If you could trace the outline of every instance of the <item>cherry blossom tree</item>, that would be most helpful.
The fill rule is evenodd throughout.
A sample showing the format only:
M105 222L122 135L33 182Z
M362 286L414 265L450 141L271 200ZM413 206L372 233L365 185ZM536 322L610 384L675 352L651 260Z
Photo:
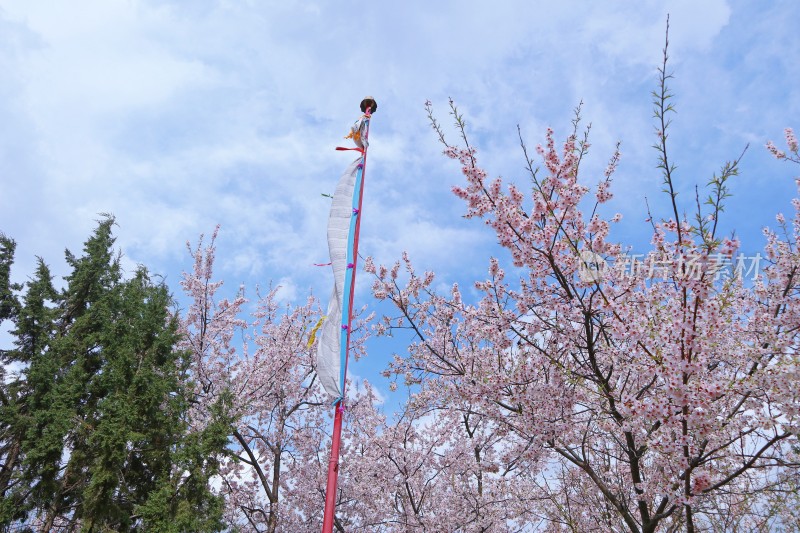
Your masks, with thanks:
M320 529L329 455L332 406L319 384L314 366L314 328L321 313L313 297L300 306L280 306L274 289L251 305L241 288L232 299L219 297L223 283L214 279L217 231L208 243L188 248L193 259L192 271L184 273L182 287L191 300L182 320L182 348L190 353L194 398L190 419L197 430L222 420L231 424L226 459L222 459L217 491L225 498L227 525L242 531L314 531ZM349 381L341 457L335 526L338 531L432 531L444 526L462 531L518 531L513 521L527 513L526 496L520 490L530 471L518 454L510 461L508 451L520 441L503 426L472 409L466 401L458 411L433 408L417 395L394 416L380 413L378 395L368 381L357 387ZM367 317L356 321L351 347L356 358L365 353Z
M414 402L401 411L373 444L374 463L384 465L384 485L390 494L392 531L432 531L445 525L453 531L519 531L530 519L527 505L530 495L529 469L515 449L515 438L499 427L495 421L476 412L469 403L430 410L415 407Z
M517 454L516 461L509 461L512 438L492 420L465 409L459 410L432 409L420 403L417 395L395 413L387 415L378 410L380 402L372 386L366 381L355 394L351 393L346 411L335 525L337 531L403 532L448 530L468 532L487 531L526 531L535 517L531 512L530 470ZM319 528L318 520L298 520L302 517L315 517L320 508L327 456L320 454L320 465L310 465L299 477L291 498L298 511L290 523L290 530L311 531ZM317 449L326 449L327 442L319 441Z
M387 521L387 501L385 487L381 481L383 466L374 461L374 457L370 452L374 439L378 438L385 419L377 409L378 401L373 389L367 382L356 391L352 380L347 380L348 398L345 410L340 456L334 531L385 531L384 525ZM307 459L304 464L298 463L293 471L293 480L288 492L293 507L291 516L285 517L284 527L290 531L317 531L321 529L328 465L330 457L330 436L331 420L328 416L319 430L304 441L303 456ZM330 402L326 402L325 409L329 411Z
M301 305L280 305L276 290L271 290L251 304L241 288L232 299L219 297L223 282L214 280L217 231L213 233L209 244L189 247L194 267L183 275L182 287L191 300L182 320L183 348L191 354L195 401L191 419L199 429L221 418L231 423L227 459L222 461L218 491L225 499L227 524L236 530L259 532L320 530L330 450L330 431L334 406L320 384L315 370L316 330L321 314L317 301L311 296ZM348 393L338 494L336 525L338 531L371 530L386 521L386 512L375 492L375 479L364 472L377 472L383 467L371 461L364 447L384 428L373 389L366 382L363 388ZM351 342L351 356L357 359L364 355L370 316L362 317L362 309L355 318Z
M318 442L318 433L326 429L321 405L328 406L317 383L309 337L319 316L318 305L312 297L300 306L284 308L280 306L274 289L260 296L248 320L244 319L248 304L242 288L232 300L216 297L223 282L213 280L216 230L208 246L199 245L190 251L194 260L193 272L184 274L182 285L191 302L183 322L184 348L192 353L196 401L192 419L199 425L207 424L211 418L221 413L231 421L229 453L221 468L220 492L226 499L226 519L231 526L250 531L278 531L286 516L292 514L291 506L284 503L282 495L298 483L295 470L308 461L308 440Z
M531 473L522 486L529 523L545 531L710 531L788 529L800 527L797 496L798 462L800 309L799 286L800 199L794 198L792 221L778 214L779 231L765 230L764 264L755 278L746 276L737 238L720 234L719 220L741 157L727 163L708 182L708 199L695 198L692 217L681 214L668 132L672 110L666 49L654 101L658 161L670 211L664 219L651 218L652 238L645 260L633 261L626 246L609 238L610 229L622 216L602 216L603 206L612 196L612 179L621 153L613 153L604 175L593 189L586 185L580 166L589 149L588 132L581 134L579 109L570 135L559 145L550 129L538 149L539 167L519 134L530 180L530 192L487 176L469 142L464 120L450 101L461 142L449 144L428 103L429 117L447 156L459 162L466 183L452 189L466 204L466 217L480 219L495 233L508 258L490 258L487 278L474 284L483 297L470 304L456 284L446 295L435 291L433 272L418 273L407 256L391 267L366 263L374 277L373 295L395 305L400 315L383 318L377 329L388 336L397 328L410 328L416 337L405 356L396 356L388 371L415 389L415 404L436 410L444 425L471 418L488 439L472 468L489 462L493 476L518 461ZM395 511L406 520L400 530L426 527L409 511L441 480L424 476L439 457L444 432L400 421L383 435L405 448L430 449L428 458L400 456L397 444L386 445L397 469L416 472L400 482ZM447 527L474 514L465 497L453 516L438 505L434 514ZM791 130L787 130L788 155L770 143L768 147L777 158L798 162L798 144ZM452 449L471 455L453 441ZM475 530L492 530L489 521Z

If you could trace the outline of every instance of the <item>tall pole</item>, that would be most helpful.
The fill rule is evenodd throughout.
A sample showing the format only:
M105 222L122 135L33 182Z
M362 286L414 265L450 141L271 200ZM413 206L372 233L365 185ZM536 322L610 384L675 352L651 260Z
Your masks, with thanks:
M345 279L345 291L349 286L349 293L347 306L342 315L342 333L345 349L344 378L341 385L342 395L334 404L335 414L325 496L325 502L322 533L332 533L334 524L343 413L345 409L345 397L347 368L349 357L350 338L352 321L356 270L357 266L360 227L364 182L367 158L369 126L372 112L378 107L373 97L367 97L361 103L361 109L364 114L363 135L361 141L363 145L362 152L362 159L357 172L353 202L353 220L351 224L352 245L347 253L347 260L348 266Z

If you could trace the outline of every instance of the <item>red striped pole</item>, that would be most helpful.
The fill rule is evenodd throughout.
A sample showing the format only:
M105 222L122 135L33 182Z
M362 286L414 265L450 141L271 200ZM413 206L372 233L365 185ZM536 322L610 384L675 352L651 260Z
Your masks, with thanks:
M372 112L378 107L372 97L367 97L361 103L361 108L367 119L363 139L363 154L360 185L358 193L358 203L354 232L352 260L353 267L350 271L351 278L346 329L346 352L343 379L341 386L342 396L334 405L335 411L330 457L327 478L322 533L332 533L334 524L338 474L343 413L345 408L345 396L347 367L349 360L350 337L353 314L355 279L357 263L364 181L366 169L369 127Z

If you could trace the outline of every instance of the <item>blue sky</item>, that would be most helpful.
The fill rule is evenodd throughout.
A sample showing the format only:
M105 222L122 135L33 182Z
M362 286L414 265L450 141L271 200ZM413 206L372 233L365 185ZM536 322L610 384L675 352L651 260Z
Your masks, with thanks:
M582 180L597 183L618 139L623 153L608 211L626 216L611 235L634 245L648 242L644 197L659 215L667 215L656 164L650 90L654 90L668 12L670 16L672 87L677 108L671 138L681 201L691 201L694 188L750 144L727 208L726 228L735 228L748 252L761 249L760 227L773 223L776 211L789 211L796 170L771 159L762 146L771 138L781 147L784 127L800 128L800 21L796 1L755 2L715 0L615 2L364 2L78 0L71 2L0 0L0 230L18 240L15 279L22 280L32 272L36 255L44 257L57 275L64 275L63 248L78 251L100 212L112 212L118 219L117 238L129 268L140 262L161 274L176 292L181 271L191 266L184 244L221 224L217 272L229 287L281 284L285 300L302 300L310 290L326 299L331 281L329 271L311 265L326 261L327 198L352 155L333 151L358 115L358 101L374 94L380 105L372 125L361 252L391 263L406 249L419 270L435 269L442 284L475 279L485 273L488 255L499 254L491 234L478 222L462 220L463 204L449 192L460 179L458 167L442 156L422 106L429 99L447 125L447 97L454 97L464 113L481 161L491 174L526 184L515 126L520 125L531 148L541 141L548 125L562 138L569 132L572 109L582 99L584 122L592 122L592 150ZM376 343L368 363L354 367L365 376L384 364L386 343ZM359 301L371 305L367 276L360 276Z

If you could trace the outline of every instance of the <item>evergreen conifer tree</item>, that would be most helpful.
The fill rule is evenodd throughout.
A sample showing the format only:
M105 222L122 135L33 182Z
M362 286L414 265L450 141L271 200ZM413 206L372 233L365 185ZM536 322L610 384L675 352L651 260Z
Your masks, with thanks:
M191 431L187 419L191 388L186 354L176 349L179 335L171 297L166 285L152 278L144 267L139 267L131 279L124 280L118 253L114 252L113 217L105 216L86 242L81 257L65 252L70 271L64 290L55 291L48 267L41 261L18 305L4 267L11 261L0 255L0 291L13 324L14 348L5 353L4 364L15 364L20 368L18 376L4 385L0 418L5 462L0 477L3 501L0 505L0 526L20 525L38 531L220 531L222 503L210 492L208 480L218 469L217 457L225 445L226 421L222 415L202 430ZM12 465L8 460L15 444L19 449Z

